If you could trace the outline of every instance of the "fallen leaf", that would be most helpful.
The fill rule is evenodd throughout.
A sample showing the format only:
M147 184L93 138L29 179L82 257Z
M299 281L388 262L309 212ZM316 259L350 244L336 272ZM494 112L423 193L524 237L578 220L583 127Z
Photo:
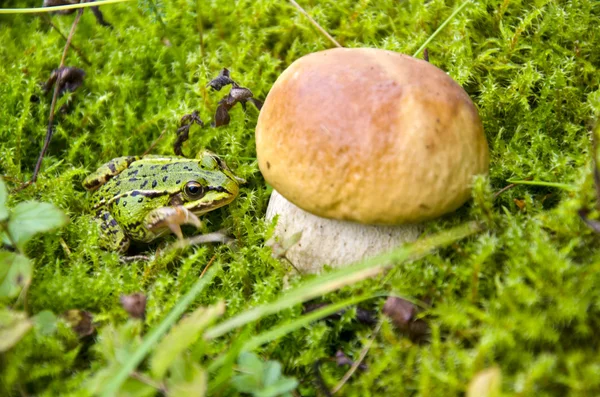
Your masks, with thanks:
M492 367L479 372L472 379L469 384L466 397L497 397L500 395L501 387L501 370L497 367Z
M408 334L413 339L418 340L428 332L428 328L427 324L424 320L416 318L417 313L418 313L416 305L402 298L389 296L387 299L382 310L383 314L387 315L398 329Z
M145 318L146 302L146 296L141 293L136 293L129 295L120 295L120 302L125 311L128 313L131 318L143 319Z
M0 311L0 353L6 352L19 342L27 332L31 329L33 325L32 321L28 319L26 313L12 311L4 309Z
M91 335L95 332L95 327L93 324L93 319L92 314L86 311L75 309L71 309L64 313L62 316L67 322L78 336L81 338Z

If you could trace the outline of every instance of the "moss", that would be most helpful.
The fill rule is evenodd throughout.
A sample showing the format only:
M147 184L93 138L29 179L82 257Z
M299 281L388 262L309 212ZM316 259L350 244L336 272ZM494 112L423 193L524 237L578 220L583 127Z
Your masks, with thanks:
M473 2L429 46L430 61L449 73L468 91L479 109L491 149L490 179L479 182L475 201L456 213L428 226L433 233L477 216L492 226L489 231L418 261L399 265L384 279L364 282L323 299L337 300L362 291L392 291L432 303L425 316L432 331L428 343L415 344L386 323L366 359L369 370L354 376L343 391L347 395L461 395L474 374L494 364L501 368L504 395L600 395L598 343L600 284L598 238L578 219L577 210L593 205L594 195L590 155L590 126L600 110L600 6L595 0L480 1ZM45 309L60 313L73 308L92 311L100 327L124 323L126 315L118 303L119 294L143 291L148 295L146 326L153 327L189 289L211 257L225 268L194 305L207 305L224 298L229 316L278 297L288 281L286 264L273 259L264 244L270 229L262 220L270 193L256 166L253 132L258 113L253 107L233 109L231 125L216 129L193 129L186 154L205 147L225 156L232 169L249 181L236 202L207 216L207 232L227 227L238 240L236 248L208 246L186 251L173 261L122 265L115 254L99 251L82 182L86 174L112 157L143 153L164 128L168 131L153 152L170 154L179 118L197 108L203 120L210 120L222 93L208 92L205 84L226 66L234 79L263 99L280 72L297 57L329 47L329 42L286 2L172 0L164 3L160 20L155 23L131 2L101 8L114 29L102 28L86 10L73 42L91 63L87 64L71 49L66 64L83 68L87 74L83 85L73 96L74 105L68 114L58 116L55 133L37 184L11 197L12 202L34 199L56 203L73 221L57 234L36 238L27 251L35 261L35 275L28 293L28 310L32 315ZM32 173L45 132L50 100L38 86L60 62L64 41L39 15L0 16L0 172L9 182L26 180ZM326 1L303 4L345 47L377 47L412 54L459 4L452 1ZM2 386L7 394L76 395L83 379L104 365L100 354L83 346L67 328L49 337L34 331L2 358ZM356 358L372 330L356 321L351 310L339 320L320 321L263 347L263 357L282 361L285 373L299 378L301 395L316 395L313 362L332 356L338 348ZM506 179L530 179L574 185L574 192L541 186L519 185L493 199L492 193L507 185ZM253 333L299 316L302 308L296 306L248 327ZM331 388L346 370L325 361L320 372ZM235 340L236 334L208 346L208 354L215 356ZM54 15L51 21L67 34L74 16ZM379 310L383 301L377 300L363 306ZM10 6L32 6L24 1L12 1Z

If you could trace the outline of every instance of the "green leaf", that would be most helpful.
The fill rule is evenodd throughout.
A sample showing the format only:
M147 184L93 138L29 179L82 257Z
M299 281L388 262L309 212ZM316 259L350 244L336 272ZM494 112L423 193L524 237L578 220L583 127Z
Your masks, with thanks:
M8 225L9 233L17 246L22 248L29 239L37 233L41 232L45 232L62 226L68 222L68 217L58 208L52 204L33 201L19 203L13 210Z
M207 389L207 380L208 378L205 370L197 363L186 360L180 360L181 365L178 365L177 375L171 377L167 383L170 397L205 396Z
M263 373L263 384L266 386L270 386L276 383L278 379L281 375L281 364L276 361L268 361L265 366Z
M294 390L298 385L297 379L285 377L280 379L274 384L254 393L254 397L273 397L283 395Z
M48 310L45 310L40 312L35 316L33 318L34 323L36 327L42 335L49 335L53 334L56 330L57 324L56 325L57 319L56 315L53 312Z
M7 297L11 298L19 294L23 287L30 283L32 275L32 266L30 260L26 257L17 253L6 251L0 251L0 297Z
M291 391L297 387L298 383L296 379L282 376L281 365L278 361L267 361L265 364L256 354L246 352L241 354L238 359L238 368L241 373L232 378L232 384L238 392L247 393L257 397L272 397L281 395Z
M6 204L8 197L8 191L4 182L1 177L0 180L0 221L7 219L9 215L8 208L7 209Z
M22 312L15 312L7 310L0 310L0 353L5 352L14 346L32 327L32 322L28 319L26 314Z
M210 308L200 308L178 322L162 340L156 348L150 362L151 372L155 378L160 379L164 376L167 370L176 357L184 351L200 337L200 333L215 319L224 313L225 307L224 301Z

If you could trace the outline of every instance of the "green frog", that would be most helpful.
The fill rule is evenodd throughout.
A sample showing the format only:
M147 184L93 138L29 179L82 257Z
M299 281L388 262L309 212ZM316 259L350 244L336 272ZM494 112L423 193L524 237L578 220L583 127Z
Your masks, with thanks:
M148 155L143 157L135 156L128 156L116 158L103 165L84 180L83 185L89 191L97 190L92 197L92 205L101 228L101 247L123 253L128 249L131 241L149 242L165 234L170 230L182 238L180 224L191 224L201 226L197 216L229 204L239 194L239 185L246 181L235 176L218 156L208 151L201 151L196 159L173 156Z

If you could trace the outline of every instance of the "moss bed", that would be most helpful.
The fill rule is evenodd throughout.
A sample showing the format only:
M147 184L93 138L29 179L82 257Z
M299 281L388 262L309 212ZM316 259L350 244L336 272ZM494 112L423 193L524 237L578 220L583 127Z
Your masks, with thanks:
M479 109L491 150L490 177L476 181L475 199L455 213L427 226L429 235L475 219L486 223L485 230L417 260L399 262L384 276L366 280L318 298L316 302L336 302L360 294L396 294L428 303L422 315L430 331L417 343L380 314L385 296L360 302L360 310L371 310L383 324L365 358L366 370L355 373L339 394L441 396L464 395L473 376L490 367L501 370L501 395L535 396L600 395L600 239L578 216L580 209L592 209L589 217L597 217L590 133L600 109L600 3L594 0L480 0L465 7L428 46L430 62L444 70L465 88ZM233 204L208 214L203 232L225 229L238 240L234 246L214 244L192 247L159 260L121 263L117 254L99 250L87 193L80 185L86 175L111 158L143 153L163 130L167 131L152 153L171 154L180 117L195 110L208 122L226 91L212 92L205 85L226 66L234 79L263 100L278 75L296 58L332 46L288 1L144 0L103 6L101 10L113 29L99 25L88 9L82 17L65 64L86 70L84 83L73 95L69 112L57 114L56 130L36 184L10 195L9 206L32 199L55 204L71 218L68 226L35 237L25 249L35 266L26 298L1 298L1 305L33 315L47 310L59 315L72 308L91 312L98 333L82 339L61 319L51 333L35 327L0 357L0 395L85 395L93 392L99 373L119 365L138 340L112 334L138 335L153 330L190 289L209 261L220 270L188 309L226 302L224 319L272 301L309 276L297 276L264 245L273 228L263 220L270 191L257 167L254 140L257 109L234 107L229 125L217 128L193 127L183 151L190 155L204 146L221 155L234 171L249 181ZM0 15L0 172L11 191L32 175L46 130L52 94L44 94L40 85L60 63L65 40L48 24L48 19L67 36L75 15ZM376 47L412 55L461 3L441 0L372 1L328 0L301 2L308 12L345 47ZM340 380L348 368L330 360L339 349L355 360L373 335L374 325L360 322L356 306L339 317L312 322L254 350L262 360L280 361L284 375L298 379L295 395L322 395ZM205 343L200 337L185 352L186 364L208 368L213 359L242 341L303 316L299 303ZM234 395L242 392L233 363L207 373L209 395ZM131 321L119 302L120 295L142 292L148 297L144 325ZM120 395L157 395L160 391L132 378ZM495 195L513 180L539 180L540 185L519 185ZM38 3L8 0L2 7L37 7ZM148 255L162 247L160 242L137 250ZM149 368L146 360L138 370Z

